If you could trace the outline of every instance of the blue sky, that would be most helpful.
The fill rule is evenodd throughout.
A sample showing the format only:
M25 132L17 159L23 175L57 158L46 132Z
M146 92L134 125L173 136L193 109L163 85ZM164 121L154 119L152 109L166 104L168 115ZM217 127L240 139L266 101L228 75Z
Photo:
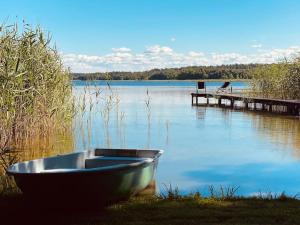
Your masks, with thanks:
M25 20L32 24L40 24L46 31L50 31L67 65L75 72L85 72L115 70L141 70L154 68L175 67L190 65L227 64L232 63L264 62L269 63L277 60L285 56L291 56L296 52L300 51L300 31L299 27L300 17L300 1L294 0L172 0L143 0L113 0L107 1L85 0L46 0L42 1L32 0L3 0L1 4L0 21L12 22Z

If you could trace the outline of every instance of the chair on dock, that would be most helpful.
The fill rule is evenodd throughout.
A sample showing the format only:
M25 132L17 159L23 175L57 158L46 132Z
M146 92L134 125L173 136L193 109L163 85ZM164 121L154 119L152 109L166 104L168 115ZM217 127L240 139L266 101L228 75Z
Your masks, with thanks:
M205 94L206 92L206 87L205 82L197 82L197 93L199 93L199 90L204 92Z
M230 89L229 86L230 86L230 82L224 82L224 84L219 88L218 88L216 92L219 93L228 93Z

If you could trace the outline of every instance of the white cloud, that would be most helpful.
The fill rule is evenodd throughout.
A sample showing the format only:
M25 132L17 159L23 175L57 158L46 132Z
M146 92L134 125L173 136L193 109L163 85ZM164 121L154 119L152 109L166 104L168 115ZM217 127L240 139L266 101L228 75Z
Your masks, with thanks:
M188 53L189 56L194 57L203 57L205 54L201 52L197 52L191 51Z
M252 44L251 47L254 48L262 48L262 44Z
M133 51L129 48L125 47L122 47L118 48L112 48L112 51L115 52L129 52Z
M207 53L192 51L185 53L176 52L171 48L167 46L154 45L146 47L145 51L141 53L135 52L128 48L123 47L121 48L114 48L110 54L100 55L70 54L62 54L64 63L68 67L70 67L73 72L120 71L136 71L147 70L155 68L184 67L182 66L212 65L251 63L273 63L286 58L292 58L296 56L300 53L300 46L292 46L288 48L260 49L254 53L250 54L243 54L235 52L221 53L216 52L212 53Z
M147 47L145 52L143 53L150 54L170 54L174 51L169 47L157 45L154 45L152 46Z

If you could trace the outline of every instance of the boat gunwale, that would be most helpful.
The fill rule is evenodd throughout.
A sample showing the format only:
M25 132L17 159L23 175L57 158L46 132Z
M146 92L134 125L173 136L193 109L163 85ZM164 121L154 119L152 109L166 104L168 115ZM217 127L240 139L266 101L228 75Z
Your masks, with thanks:
M142 166L147 166L152 163L156 161L162 154L164 152L163 150L155 149L123 149L125 150L140 151L138 150L147 151L157 151L157 153L153 156L155 157L146 157L142 160L137 162L135 162L128 164L119 164L111 166L98 167L92 168L85 168L70 170L62 171L64 170L58 171L59 170L53 171L49 170L49 171L34 172L14 171L16 170L12 168L19 164L23 164L31 162L36 162L40 160L55 158L62 156L68 156L76 154L88 154L88 152L96 151L97 149L104 150L118 150L122 151L119 149L97 148L84 151L80 152L76 152L48 157L25 161L16 163L8 167L7 174L12 176L16 175L37 176L43 175L43 176L47 175L51 176L52 175L75 174L90 173L97 173L102 172L100 173L114 172L119 170L132 169ZM126 156L122 157L126 158ZM100 154L99 157L101 157Z

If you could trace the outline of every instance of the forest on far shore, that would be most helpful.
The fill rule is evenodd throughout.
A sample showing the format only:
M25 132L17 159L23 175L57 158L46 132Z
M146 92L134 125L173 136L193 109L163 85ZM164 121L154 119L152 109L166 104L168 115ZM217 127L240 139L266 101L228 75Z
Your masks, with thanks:
M263 66L263 64L234 64L232 65L208 66L193 66L178 68L154 69L146 71L138 72L123 72L119 71L102 73L104 72L86 73L73 73L73 79L76 80L181 80L204 79L251 79L253 69Z

